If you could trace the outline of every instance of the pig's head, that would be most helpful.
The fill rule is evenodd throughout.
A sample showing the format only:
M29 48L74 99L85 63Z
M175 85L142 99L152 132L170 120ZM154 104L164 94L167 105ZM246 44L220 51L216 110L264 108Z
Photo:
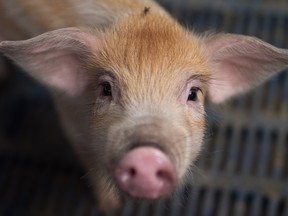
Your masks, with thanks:
M97 172L117 188L133 197L154 199L168 194L187 177L195 160L201 149L205 125L204 99L207 95L212 102L219 103L235 95L246 91L288 66L288 51L270 45L256 38L230 34L220 34L204 36L198 36L182 28L172 19L151 14L145 15L141 14L118 22L112 29L102 32L94 30L65 29L50 32L29 40L13 42L1 42L0 50L28 71L31 75L54 91L62 92L76 104L80 102L83 95L88 95L89 112L85 106L85 120L89 124L85 136L89 137L89 143L81 147L88 152L83 154L84 159L89 151L90 168L98 167L89 173Z

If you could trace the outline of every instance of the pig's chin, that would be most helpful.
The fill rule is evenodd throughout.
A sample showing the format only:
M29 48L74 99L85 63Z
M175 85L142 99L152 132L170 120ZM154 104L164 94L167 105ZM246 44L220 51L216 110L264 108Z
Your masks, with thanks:
M160 198L171 194L175 187L177 183L176 170L174 166L171 162L167 155L160 150L154 147L146 146L142 146L134 149L125 154L115 167L114 172L114 176L116 183L120 190L131 197L139 199L148 199L152 200Z

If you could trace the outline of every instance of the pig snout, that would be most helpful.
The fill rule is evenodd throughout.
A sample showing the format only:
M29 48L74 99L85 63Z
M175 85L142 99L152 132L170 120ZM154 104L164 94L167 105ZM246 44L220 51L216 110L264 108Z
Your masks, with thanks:
M176 173L175 168L167 156L161 151L153 147L144 146L133 149L124 156L119 162L116 167L114 171L114 175L117 183L119 187L122 191L135 198L156 199L164 196L170 194L173 190L177 182Z

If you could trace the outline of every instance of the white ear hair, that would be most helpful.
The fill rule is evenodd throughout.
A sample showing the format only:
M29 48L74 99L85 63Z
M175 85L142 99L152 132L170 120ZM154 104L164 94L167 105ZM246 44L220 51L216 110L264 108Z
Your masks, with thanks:
M205 38L203 44L204 51L210 63L212 73L209 91L210 100L216 103L219 103L235 95L240 94L251 89L253 87L266 80L272 76L288 67L288 50L277 48L257 38L253 37L230 34L217 34Z
M83 73L83 66L86 60L95 52L99 49L99 39L95 36L75 28L67 28L49 32L28 40L20 41L4 41L0 43L0 51L12 59L30 74L30 75L49 87L64 91L65 92L70 95L77 95L84 91L84 90L88 84L87 74Z

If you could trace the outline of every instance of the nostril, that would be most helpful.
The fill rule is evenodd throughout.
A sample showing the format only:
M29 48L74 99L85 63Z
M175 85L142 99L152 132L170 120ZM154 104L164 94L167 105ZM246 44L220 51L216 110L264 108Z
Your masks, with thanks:
M164 172L162 170L159 170L158 172L157 170L156 177L162 179L164 176Z
M159 180L164 181L162 180L166 181L170 181L171 180L171 176L168 174L170 173L168 173L163 170L159 170L158 172L157 170L156 176Z
M129 172L130 177L135 177L137 173L135 168L133 167L131 167L128 172Z

